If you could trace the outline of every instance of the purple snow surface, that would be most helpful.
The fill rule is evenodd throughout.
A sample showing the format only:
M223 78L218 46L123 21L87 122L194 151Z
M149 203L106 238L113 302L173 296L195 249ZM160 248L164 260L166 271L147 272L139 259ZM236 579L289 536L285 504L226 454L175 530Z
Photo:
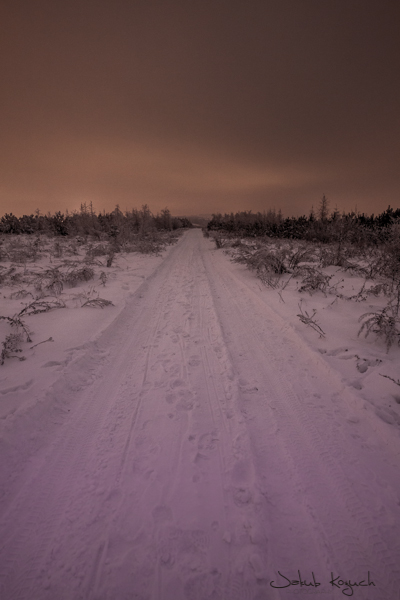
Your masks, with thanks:
M379 417L346 374L340 375L331 360L347 350L339 342L331 348L315 334L315 348L272 307L253 275L234 263L197 230L190 230L161 258L153 261L115 312L81 309L94 328L102 318L109 319L101 332L86 343L76 344L77 320L69 327L67 309L61 317L66 341L63 360L59 359L55 342L36 347L37 369L29 375L29 360L0 368L0 401L4 407L0 424L0 600L220 600L245 600L310 598L337 599L352 595L359 600L394 600L400 598L400 443L398 427ZM19 379L13 388L7 369L19 369ZM42 317L43 328L50 314Z

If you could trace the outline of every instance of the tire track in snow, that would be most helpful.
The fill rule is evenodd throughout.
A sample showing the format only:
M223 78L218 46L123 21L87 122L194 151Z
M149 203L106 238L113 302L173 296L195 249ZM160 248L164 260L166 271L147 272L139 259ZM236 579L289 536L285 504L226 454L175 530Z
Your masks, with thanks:
M68 430L57 437L53 447L41 458L33 476L28 471L28 480L4 514L1 521L2 541L2 567L7 575L1 579L9 581L7 588L4 582L1 589L1 597L13 598L38 597L48 586L44 573L48 555L54 551L53 543L57 536L60 522L67 503L70 479L79 461L81 455L86 456L92 444L86 433L95 431L97 426L104 422L109 410L107 403L108 398L118 394L115 389L115 379L102 376L101 385L87 393L86 389L95 379L91 372L100 371L99 357L100 351L93 353L93 344L89 353L68 371L66 377L56 384L47 397L47 403L61 402L61 397L70 402L69 396L77 395L74 414L70 418ZM123 372L128 368L129 358L129 348L132 342L129 336L121 339L120 331L116 332L111 330L111 341L109 333L104 336L103 344L107 349L114 336L118 352L111 365L111 372ZM66 474L62 477L46 477L46 471L53 469L55 475L59 472ZM137 290L136 296L141 296L149 283L147 283ZM27 554L29 549L29 560L24 561L22 570L20 557ZM103 406L92 407L99 397L103 400ZM52 505L47 501L51 498ZM20 592L11 591L15 588Z
M290 469L299 496L308 515L308 526L314 530L315 543L320 545L327 569L342 572L358 573L363 577L370 569L379 581L379 593L388 598L397 597L400 581L400 571L397 560L400 555L399 537L394 533L384 539L373 515L368 512L360 498L363 492L357 492L342 467L342 463L351 460L338 445L327 441L322 429L330 425L326 420L321 423L323 427L319 432L315 417L306 406L306 395L313 391L312 382L307 391L297 384L294 391L292 382L300 382L299 371L305 366L300 356L295 367L283 368L283 363L288 353L287 345L291 343L290 339L279 340L276 334L272 345L261 324L268 318L270 324L274 316L249 289L239 285L224 264L224 258L220 256L213 264L215 276L213 284L214 297L224 330L228 335L225 339L232 353L233 361L239 373L243 363L241 356L247 354L249 358L246 369L252 383L244 382L243 404L251 388L255 393L253 406L246 410L255 455L262 456L269 446L263 445L258 448L262 435L257 423L258 418L263 424L271 415L271 410L261 400L263 393L259 394L259 389L269 391L270 402L278 427L282 427L281 441L285 443L281 450L285 466ZM364 459L364 476L366 481L372 475L372 471ZM275 571L279 570L279 564L275 564ZM218 303L218 297L222 297L223 301ZM347 442L347 451L352 447ZM399 513L398 506L393 508Z
M128 432L123 433L126 439L122 456L121 463L116 480L118 485L122 485L127 475L127 458L132 450L132 442L140 410L145 394L149 395L154 387L154 383L151 377L151 370L159 355L158 351L154 350L159 346L155 343L159 335L160 329L164 319L169 315L169 311L176 295L176 283L178 276L179 266L173 266L172 273L167 274L163 283L157 290L157 300L154 307L151 304L147 309L148 315L143 315L141 320L144 324L153 323L147 336L145 347L146 351L144 357L143 375L139 389L136 393L139 399L134 413L130 422ZM98 554L97 561L97 566L94 567L94 573L88 584L88 590L93 589L93 596L94 598L99 587L100 576L99 571L104 561L105 551ZM125 500L125 494L122 493L121 498L115 512L118 512L122 507ZM138 337L140 340L141 335L138 331ZM106 550L106 544L102 547Z
M310 412L309 395L318 390L332 413L331 399L311 377L317 368L300 357L290 369L280 363L293 341L279 339L282 334L273 314L244 286L232 277L229 263L196 231L187 233L151 277L140 287L119 317L77 363L68 365L65 376L48 395L47 406L53 400L72 409L49 437L51 443L36 459L35 473L20 481L14 501L0 517L0 526L5 535L0 552L3 575L2 597L41 600L111 600L135 597L157 600L202 600L206 598L241 600L260 598L291 600L290 594L273 589L268 585L278 569L288 568L295 577L297 569L325 574L327 567L343 568L349 555L354 567L367 567L376 552L378 577L389 581L387 589L379 585L380 599L386 591L395 599L398 570L389 553L395 558L397 525L383 536L353 489L342 466L346 451L356 449L356 442L347 443L342 452L329 432L325 439L317 427L329 425L328 420ZM320 491L321 482L332 494L328 497ZM292 389L293 369L300 384ZM302 368L309 368L309 377L300 377Z
M205 332L207 342L202 347L204 376L208 399L213 422L217 421L216 412L220 423L222 443L218 447L223 481L227 526L223 537L228 544L229 556L229 573L226 584L227 598L252 598L260 583L265 578L268 561L268 527L264 519L260 517L260 501L255 485L255 475L247 431L238 409L238 392L239 382L234 373L232 362L223 340L223 335L210 288L210 274L206 269L202 254L200 254L201 262L200 272L204 272L206 276L204 302L208 315L204 316L204 309L200 311L201 319L200 329ZM223 366L224 378L212 366L216 359Z
M177 597L178 587L186 597L200 597L204 590L226 589L229 584L230 548L236 545L242 553L243 538L250 539L247 522L242 513L251 510L244 497L234 497L230 489L231 504L227 509L230 523L243 522L238 535L221 530L220 520L225 520L224 489L219 480L227 479L223 464L225 454L216 451L221 444L221 432L224 428L217 402L212 417L210 403L219 400L214 395L223 397L223 386L219 383L217 392L205 391L204 379L220 380L227 364L222 364L220 368L211 368L211 361L202 361L199 349L205 347L210 357L214 354L204 321L209 322L213 307L210 303L206 277L199 276L197 264L182 262L189 271L196 270L195 286L186 296L185 304L190 318L184 321L178 303L173 306L163 329L165 341L151 356L148 362L149 386L145 393L147 400L142 402L143 411L137 422L137 432L150 431L157 418L161 419L159 408L161 401L167 399L168 418L178 423L178 442L170 445L169 477L157 472L157 457L152 464L153 470L148 480L141 482L142 492L136 500L136 507L147 505L154 516L154 524L145 519L130 537L131 548L141 539L144 562L132 555L132 561L137 560L136 570L140 571L156 560L157 584L152 597ZM161 394L156 377L151 382L151 375L172 341L177 351L171 353L170 373ZM230 598L244 599L250 596L235 571L236 579L231 586ZM217 556L219 548L224 550L222 564L208 582L213 555ZM181 262L182 275L178 297L182 299L185 286L190 281ZM204 317L205 308L197 305L197 299L208 298L208 316ZM168 395L172 389L172 396L180 389L186 396L184 404L179 394L172 400ZM237 440L228 440L225 445L230 459L232 447ZM118 507L122 520L127 516L124 501ZM207 514L214 511L218 516L211 523L207 523ZM175 520L177 507L182 511L180 522ZM182 526L186 519L188 523L195 522L197 526ZM191 573L194 565L199 574L194 577ZM171 286L179 288L170 274ZM248 564L247 556L236 559ZM187 397L196 399L185 406ZM246 446L242 429L242 447ZM226 386L231 385L231 379L226 378ZM101 577L97 589L103 587ZM219 332L216 339L222 339ZM126 476L130 472L126 466ZM152 497L147 496L150 489Z

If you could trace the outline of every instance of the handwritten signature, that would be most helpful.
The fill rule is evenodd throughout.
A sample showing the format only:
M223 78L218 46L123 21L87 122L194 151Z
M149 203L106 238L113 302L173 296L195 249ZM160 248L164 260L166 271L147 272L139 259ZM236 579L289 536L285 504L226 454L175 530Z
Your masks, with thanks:
M347 597L353 596L355 587L367 587L371 585L375 587L375 583L370 578L370 573L368 570L367 580L363 579L359 581L351 581L351 579L342 579L339 574L336 578L331 571L331 578L329 582L332 588L337 588ZM298 570L298 579L290 579L278 571L279 576L284 580L283 585L276 585L274 580L270 582L270 586L276 589L284 589L293 586L297 586L317 589L322 584L317 579L313 571L311 574L313 579L308 581L302 578L300 570Z

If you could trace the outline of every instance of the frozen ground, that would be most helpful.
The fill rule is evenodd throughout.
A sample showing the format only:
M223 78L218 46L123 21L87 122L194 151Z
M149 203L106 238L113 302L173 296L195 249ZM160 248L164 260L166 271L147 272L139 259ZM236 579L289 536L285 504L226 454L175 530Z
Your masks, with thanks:
M400 596L400 486L399 387L378 373L394 376L400 362L398 347L387 352L372 339L356 338L359 325L349 317L345 302L330 306L319 321L327 336L323 339L297 319L298 291L287 287L282 298L263 287L245 267L234 263L198 230L190 230L160 257L126 256L126 262L100 292L115 304L102 309L71 307L29 317L35 343L24 345L25 362L9 358L0 369L0 598L6 600L145 600L291 600L300 596L334 599L352 595L361 600L398 600ZM305 301L307 310L323 300L313 297ZM54 341L30 347L51 337Z

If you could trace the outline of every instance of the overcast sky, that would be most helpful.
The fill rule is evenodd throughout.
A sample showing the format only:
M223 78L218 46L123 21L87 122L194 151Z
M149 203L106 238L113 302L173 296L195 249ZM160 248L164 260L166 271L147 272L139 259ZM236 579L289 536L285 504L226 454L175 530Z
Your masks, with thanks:
M112 211L117 202L123 211L147 203L154 213L168 206L173 214L183 215L280 208L286 216L307 214L325 193L334 209L377 213L400 204L400 1L394 0L76 0L3 0L0 5L0 215L10 211L16 214L78 209L81 202L92 202L96 210Z

